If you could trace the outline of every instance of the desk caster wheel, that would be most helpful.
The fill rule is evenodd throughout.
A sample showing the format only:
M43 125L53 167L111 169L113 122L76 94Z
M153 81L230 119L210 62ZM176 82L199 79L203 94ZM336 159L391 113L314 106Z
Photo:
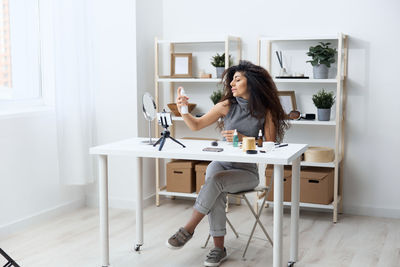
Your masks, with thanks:
M135 251L139 251L141 246L143 245L141 244L136 244L134 248Z
M288 266L287 264L288 267L293 267L295 263L296 262L288 262Z

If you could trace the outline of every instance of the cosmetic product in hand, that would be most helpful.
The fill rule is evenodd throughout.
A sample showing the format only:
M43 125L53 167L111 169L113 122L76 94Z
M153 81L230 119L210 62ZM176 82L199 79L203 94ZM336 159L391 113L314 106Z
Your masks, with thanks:
M234 131L233 138L233 147L238 147L239 145L239 140L236 128Z
M257 139L256 140L257 145L258 147L262 147L263 145L263 140L262 131L260 128Z
M186 105L182 105L181 108L181 113L182 115L187 114L188 114L188 106ZM186 95L183 87L182 86L181 92L181 96L183 96L187 97L187 95Z

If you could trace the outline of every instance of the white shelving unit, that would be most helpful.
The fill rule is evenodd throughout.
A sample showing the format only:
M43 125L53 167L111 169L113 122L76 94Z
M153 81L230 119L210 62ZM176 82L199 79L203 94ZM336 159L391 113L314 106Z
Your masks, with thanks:
M314 45L320 42L331 42L337 44L337 72L335 78L325 79L273 79L278 88L288 83L296 92L296 87L307 85L336 86L336 112L335 119L330 121L290 121L293 129L298 125L303 125L310 128L311 132L316 127L327 127L334 132L335 159L334 162L323 163L309 162L301 162L301 166L312 166L319 167L334 168L334 198L331 204L325 205L306 203L300 203L300 207L307 207L332 210L333 214L333 222L337 222L337 215L342 209L343 164L344 152L344 123L345 115L346 93L347 59L348 49L347 36L339 32L337 35L301 36L265 37L258 38L257 55L257 63L264 66L274 77L272 59L274 55L272 51L274 43L283 44L287 44L293 46L302 42L316 41ZM290 202L285 202L284 205L289 206ZM266 65L260 63L264 59ZM261 56L264 51L265 58ZM310 133L311 137L314 133ZM305 49L304 54L307 52Z
M273 79L273 80L276 84L283 83L318 83L322 84L325 83L329 84L333 84L337 83L337 80L335 79Z
M155 99L157 108L157 112L159 112L160 102L160 84L169 84L169 98L170 102L175 102L174 96L175 94L175 83L197 83L216 84L221 82L221 78L173 78L160 75L161 61L162 54L161 45L169 45L169 54L176 52L177 47L188 46L201 46L202 48L206 47L210 48L211 45L223 46L224 55L230 55L232 51L232 45L234 45L238 54L232 55L237 62L242 58L241 49L241 38L233 36L225 36L222 38L198 39L190 39L160 40L156 37L155 39ZM156 158L156 205L160 206L160 195L175 197L183 197L196 198L198 194L194 193L167 192L165 187L160 187L160 160ZM160 137L160 130L156 121L155 126L155 136ZM172 136L175 136L176 126L173 125L170 129ZM229 64L229 57L225 56L225 68L228 68ZM173 121L183 121L183 118L174 116ZM220 51L208 51L213 54ZM162 92L165 94L167 89L166 89ZM178 127L180 126L178 122Z

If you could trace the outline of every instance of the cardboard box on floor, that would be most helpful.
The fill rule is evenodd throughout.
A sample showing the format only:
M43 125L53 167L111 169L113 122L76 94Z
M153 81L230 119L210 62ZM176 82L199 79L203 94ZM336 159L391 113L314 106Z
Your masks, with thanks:
M170 192L174 192L191 193L195 191L196 186L194 168L195 164L199 161L180 160L176 160L171 162L167 163L167 188L166 190Z
M205 182L205 180L206 170L210 162L200 162L195 165L196 177L196 193L199 193L201 187Z
M308 203L321 204L330 204L333 200L333 180L334 172L333 168L309 167L302 167L300 174L300 202ZM291 202L291 166L285 166L284 173L284 201ZM269 186L270 180L272 178L273 170L273 166L269 166L266 170L266 185ZM273 182L272 185L271 191L266 199L269 201L273 201Z

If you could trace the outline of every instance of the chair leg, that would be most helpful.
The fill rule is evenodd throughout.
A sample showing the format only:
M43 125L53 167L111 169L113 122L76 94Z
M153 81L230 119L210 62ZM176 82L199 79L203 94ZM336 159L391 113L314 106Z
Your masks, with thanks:
M255 213L250 203L245 195L243 195L243 197L256 220L256 221L253 226L252 230L247 243L246 246L245 250L242 256L242 258L244 258L251 240L255 231L256 225L259 224L268 240L271 244L272 246L273 244L273 243L270 237L264 227L261 223L259 219L260 216L264 205L265 205L266 197L264 197L263 201L257 213Z
M202 248L206 248L208 243L211 236L210 234L209 234L207 239L204 245L205 246L200 247Z
M266 201L266 197L264 198L260 209L257 215L252 208L250 203L246 197L244 195L244 198L251 211L256 219L256 223L258 223L262 229L265 235L271 244L272 246L273 244L272 239L270 237L264 227L259 219L260 214L261 216L262 209Z
M238 234L231 223L227 217L226 219L228 224L234 233L237 239L239 236Z

